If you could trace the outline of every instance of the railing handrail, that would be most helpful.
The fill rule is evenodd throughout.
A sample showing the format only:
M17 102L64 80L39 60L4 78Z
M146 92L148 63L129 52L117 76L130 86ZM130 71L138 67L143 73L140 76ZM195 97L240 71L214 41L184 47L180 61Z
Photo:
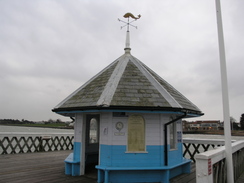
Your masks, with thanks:
M47 132L1 132L0 134L0 138L1 136L3 137L7 135L17 136L26 135L40 136L47 135L53 136L58 135L72 135L73 137L74 133L75 132L66 133L68 132L62 132L64 133L60 132L56 133L50 132L51 133Z
M226 157L225 152L225 146L221 146L221 147L211 150L198 154L196 154L195 159L199 160L200 159L209 160L207 159L212 159L212 164L213 164L225 158ZM240 141L233 142L232 145L232 154L241 149L244 148L244 140L240 140Z
M223 145L225 144L225 140L223 139L213 139L215 140L211 139L197 139L187 138L183 138L183 142L186 143L202 144L208 144L219 145ZM232 140L232 143L236 141L237 140Z
M226 157L225 150L225 146L224 146L214 149L204 152L195 155L196 163L196 179L197 183L202 183L209 182L207 183L220 182L225 182L226 180L226 174L227 174L226 170L225 157ZM232 146L232 155L236 157L237 161L233 161L234 165L235 179L237 179L244 170L243 167L243 152L242 154L244 147L244 140L240 140L235 142L231 144Z

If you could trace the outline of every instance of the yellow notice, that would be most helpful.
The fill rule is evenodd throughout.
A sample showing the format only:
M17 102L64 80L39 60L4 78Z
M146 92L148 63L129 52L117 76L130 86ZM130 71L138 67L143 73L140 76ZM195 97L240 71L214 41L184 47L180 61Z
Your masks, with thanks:
M140 115L130 115L128 121L128 151L145 151L145 122L142 116Z

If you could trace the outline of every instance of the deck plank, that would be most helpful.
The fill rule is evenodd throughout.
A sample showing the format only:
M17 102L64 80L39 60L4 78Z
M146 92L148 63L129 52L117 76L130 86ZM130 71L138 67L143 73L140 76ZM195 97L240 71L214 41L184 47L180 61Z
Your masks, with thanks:
M40 182L51 183L58 183L62 182L73 183L79 182L86 183L96 183L97 178L97 174L95 169L91 169L85 176L76 176L76 177L65 175L64 160L72 151L55 151L53 152L46 152L30 153L20 154L0 155L0 183L18 183L29 182L36 183ZM196 179L195 164L192 164L191 173L189 174L184 174L176 177L170 180L171 183L196 183ZM244 182L244 172L241 177L238 179L237 183Z
M196 174L195 170L196 171L195 165L193 162L191 165L191 173L189 174L183 174L178 176L171 179L170 178L170 183L196 183Z
M56 151L52 152L32 153L19 154L0 155L0 166L1 164L0 173L0 183L17 183L30 182L34 183L43 182L57 182L77 183L75 182L90 183L96 183L96 177L79 176L75 177L65 175L64 163L64 159L72 152L70 151Z
M237 183L243 183L244 181L244 171L241 176L240 176L236 182Z

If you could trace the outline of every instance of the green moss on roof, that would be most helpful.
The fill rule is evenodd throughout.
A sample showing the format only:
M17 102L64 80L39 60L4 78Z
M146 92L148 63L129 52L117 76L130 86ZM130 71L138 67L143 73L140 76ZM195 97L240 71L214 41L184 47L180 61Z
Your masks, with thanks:
M125 70L122 77L121 78L112 100L111 105L116 106L124 106L122 105L131 106L159 106L170 107L169 103L163 98L157 90L152 84L131 61L129 61Z
M117 62L113 64L113 65L103 72L98 76L88 83L85 87L81 88L76 94L70 97L64 104L59 107L61 108L66 108L79 107L92 106L96 106L97 100L99 99L102 92L112 73L118 62Z
M111 106L114 108L123 106L128 107L133 107L134 109L142 107L169 109L184 109L201 112L195 105L172 86L163 79L148 67L130 54L125 53L93 78L68 97L55 108L54 111L74 110L88 108L105 107L107 108Z

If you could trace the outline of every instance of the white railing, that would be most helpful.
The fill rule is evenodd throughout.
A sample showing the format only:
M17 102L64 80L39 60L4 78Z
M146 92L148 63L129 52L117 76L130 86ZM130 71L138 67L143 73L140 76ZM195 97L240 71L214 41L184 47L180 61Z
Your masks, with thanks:
M223 146L215 149L211 150L198 154L195 155L196 163L196 177L197 183L207 183L205 182L212 183L224 183L226 182L226 178L227 172L226 173L225 154L225 147ZM237 141L232 143L233 164L234 164L234 179L237 180L237 179L244 170L244 142L243 140L241 141Z
M66 150L72 150L73 146L74 136L68 133L18 133L14 134L1 134L0 137L0 155L3 154L11 154L22 153L41 152L47 151ZM5 135L7 136L2 136Z
M209 139L197 139L187 138L183 138L183 148L184 148L183 152L183 156L186 158L191 159L195 164L195 156L200 153L214 149L221 146L224 146L225 142L223 139L213 139L215 140ZM232 140L233 143L236 140Z

